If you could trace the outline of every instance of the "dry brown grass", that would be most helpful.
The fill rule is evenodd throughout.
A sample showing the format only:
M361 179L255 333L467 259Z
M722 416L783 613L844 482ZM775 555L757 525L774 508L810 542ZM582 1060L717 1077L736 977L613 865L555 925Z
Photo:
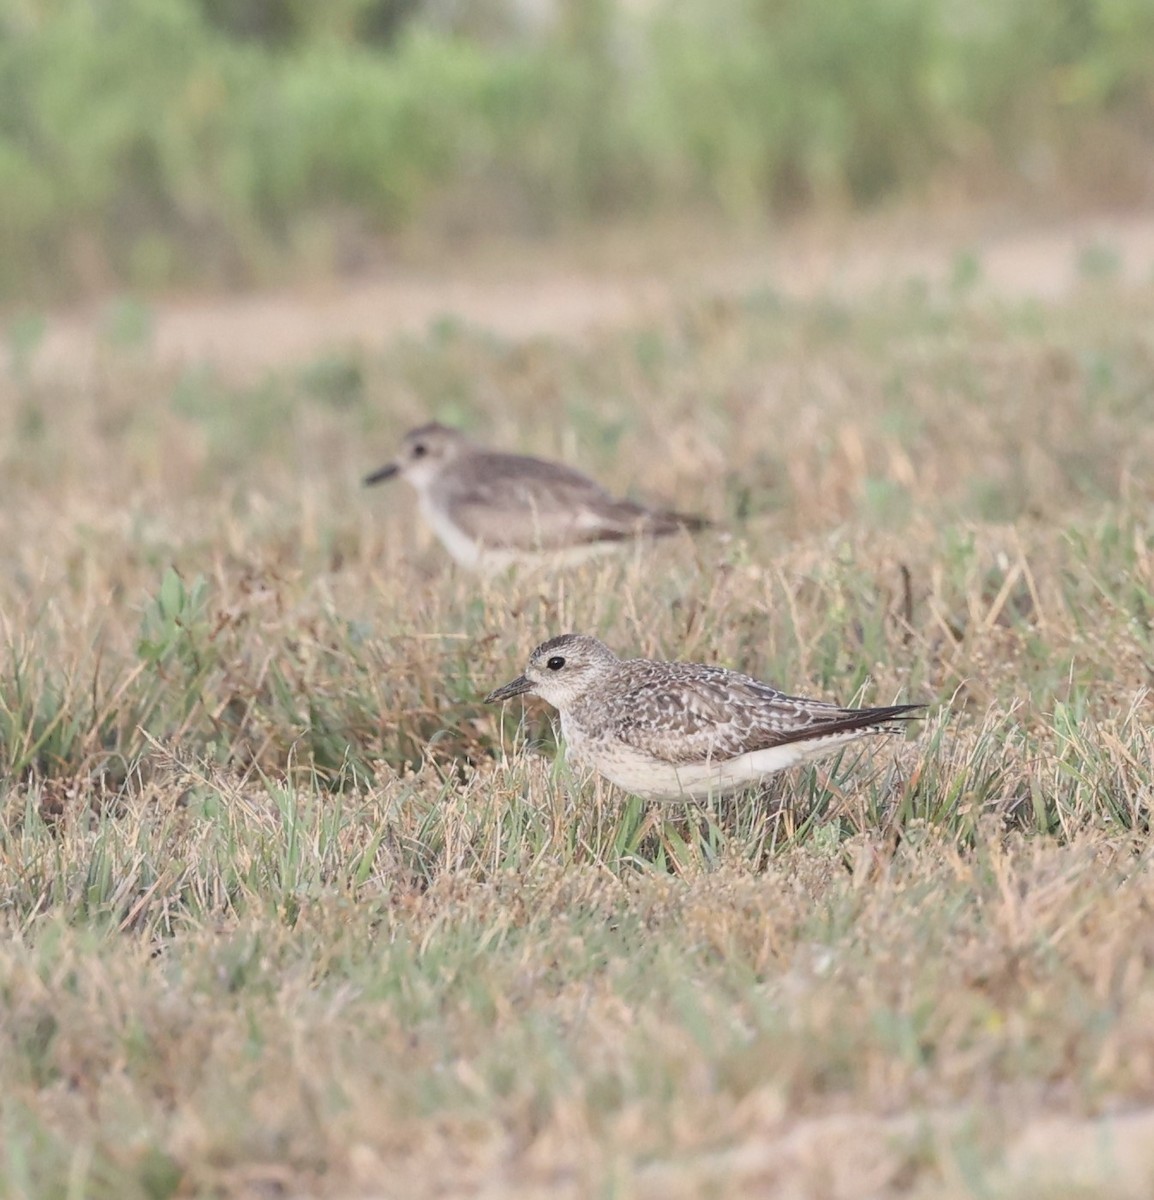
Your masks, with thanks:
M240 392L202 373L175 377L138 349L111 348L87 388L56 387L14 370L2 384L0 757L0 904L9 937L0 957L0 1191L15 1195L457 1195L1136 1196L1148 1194L1154 1075L1154 884L1147 845L1154 756L1151 709L1154 297L1094 286L1061 310L972 306L961 295L883 294L860 306L694 303L670 321L581 344L504 343L447 326L371 360L334 356ZM722 661L819 695L933 701L920 732L788 777L745 801L655 812L556 766L547 719L486 710L478 701L542 636L568 628L597 632L621 651ZM415 526L409 496L358 488L405 427L430 416L467 421L496 443L571 459L616 487L712 513L731 532L567 573L480 581L459 574Z

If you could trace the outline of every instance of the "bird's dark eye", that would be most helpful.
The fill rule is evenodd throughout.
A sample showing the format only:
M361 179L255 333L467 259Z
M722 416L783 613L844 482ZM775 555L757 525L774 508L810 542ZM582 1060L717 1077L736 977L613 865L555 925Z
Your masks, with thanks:
M412 454L413 458L421 458L425 456L427 452L427 447L422 443L417 443L412 448Z
M559 671L564 667L566 659L561 656L553 656L547 660L546 667L552 671Z

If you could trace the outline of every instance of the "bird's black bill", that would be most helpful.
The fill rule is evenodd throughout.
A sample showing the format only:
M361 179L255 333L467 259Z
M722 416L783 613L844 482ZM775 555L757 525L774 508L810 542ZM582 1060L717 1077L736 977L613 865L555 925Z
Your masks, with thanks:
M398 466L392 462L383 467L365 476L363 482L364 486L370 486L388 480L397 474L399 470Z
M526 676L522 675L503 686L491 692L485 699L484 703L494 703L510 699L527 692L532 688L532 683Z

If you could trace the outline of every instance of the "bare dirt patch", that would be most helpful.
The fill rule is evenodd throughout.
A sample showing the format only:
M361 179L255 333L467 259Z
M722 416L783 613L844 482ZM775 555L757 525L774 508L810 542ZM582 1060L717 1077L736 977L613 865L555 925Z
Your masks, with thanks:
M569 339L598 329L658 317L685 299L771 289L789 298L860 297L878 289L918 282L933 287L962 287L1011 300L1059 301L1085 282L1106 276L1116 283L1141 284L1154 279L1154 211L1042 223L883 217L837 227L798 224L770 236L738 239L707 234L656 238L647 249L620 246L612 237L595 257L576 249L547 251L504 247L419 267L411 264L383 271L371 279L247 295L161 301L152 308L151 352L163 365L209 364L227 374L246 376L335 349L380 347L401 335L418 335L439 319L456 321L514 340L538 337ZM102 356L104 306L52 318L35 358L38 371L85 377Z

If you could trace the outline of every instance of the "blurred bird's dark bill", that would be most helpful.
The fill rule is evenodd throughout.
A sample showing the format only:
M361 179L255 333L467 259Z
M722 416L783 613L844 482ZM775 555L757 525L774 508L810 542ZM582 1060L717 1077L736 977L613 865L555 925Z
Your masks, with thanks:
M364 477L363 483L367 486L376 484L390 479L398 473L399 467L394 463L389 463Z

